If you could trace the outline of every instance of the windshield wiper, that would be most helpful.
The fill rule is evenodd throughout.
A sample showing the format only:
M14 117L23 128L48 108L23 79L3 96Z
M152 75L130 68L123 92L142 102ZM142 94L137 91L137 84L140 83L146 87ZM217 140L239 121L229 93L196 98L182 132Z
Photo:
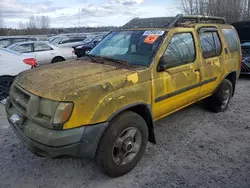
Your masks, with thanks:
M107 60L112 61L118 64L122 65L126 67L133 67L135 66L131 64L126 61L120 60L115 58L102 56L98 56L96 57L101 58Z

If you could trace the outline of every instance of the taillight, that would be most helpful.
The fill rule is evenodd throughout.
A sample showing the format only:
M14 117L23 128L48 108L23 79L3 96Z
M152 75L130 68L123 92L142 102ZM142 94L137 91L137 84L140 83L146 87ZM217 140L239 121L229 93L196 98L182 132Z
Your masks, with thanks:
M36 67L37 66L37 62L36 59L32 58L28 58L23 60L24 63L32 66L32 67Z
M73 49L72 54L75 54L75 50L74 51Z

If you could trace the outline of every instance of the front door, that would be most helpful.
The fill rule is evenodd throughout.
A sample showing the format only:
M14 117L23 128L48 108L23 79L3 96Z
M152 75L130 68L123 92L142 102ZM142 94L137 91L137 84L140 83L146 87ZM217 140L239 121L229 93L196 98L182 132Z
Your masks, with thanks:
M159 119L167 115L196 101L198 98L200 91L200 73L197 65L199 60L198 55L196 52L196 48L197 48L195 40L194 34L191 29L190 32L181 33L177 33L173 34L164 54L160 61L160 65L164 65L166 69L162 71L158 69L158 71L153 77L153 103L152 107L154 119Z

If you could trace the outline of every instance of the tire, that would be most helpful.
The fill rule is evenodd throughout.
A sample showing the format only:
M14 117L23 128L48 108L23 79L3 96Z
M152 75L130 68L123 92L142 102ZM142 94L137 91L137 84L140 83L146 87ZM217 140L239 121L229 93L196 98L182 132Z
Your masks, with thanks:
M216 113L223 112L227 110L231 99L233 94L233 87L232 82L226 79L225 79L219 87L215 94L206 100L206 105L208 109Z
M137 164L141 159L145 151L148 140L148 130L147 125L144 119L139 115L130 111L128 111L123 113L111 121L110 125L104 133L99 143L96 158L98 165L102 171L106 174L111 177L118 177L123 175L129 172L134 169Z
M12 84L14 80L14 77L10 76L2 76L4 77L0 77L0 101L4 100L5 99L9 96L9 91Z
M62 57L56 57L52 60L52 64L55 63L61 62L66 60Z

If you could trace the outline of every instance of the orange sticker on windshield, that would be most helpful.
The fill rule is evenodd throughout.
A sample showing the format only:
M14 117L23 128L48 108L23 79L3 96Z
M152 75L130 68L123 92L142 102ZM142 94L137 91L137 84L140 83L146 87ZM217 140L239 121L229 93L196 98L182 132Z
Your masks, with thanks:
M157 40L159 36L153 35L148 35L144 41L144 43L152 44Z

